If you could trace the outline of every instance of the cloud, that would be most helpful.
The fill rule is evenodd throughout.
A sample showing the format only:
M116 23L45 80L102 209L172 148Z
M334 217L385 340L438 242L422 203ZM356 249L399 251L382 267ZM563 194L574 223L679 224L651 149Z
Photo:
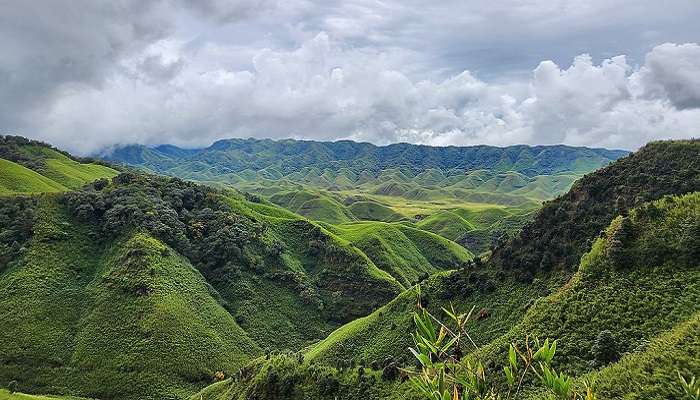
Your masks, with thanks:
M666 43L656 47L650 52L646 56L644 65L638 73L637 78L644 94L651 98L666 96L677 109L685 109L700 108L700 46L694 43L688 43L680 45Z
M644 62L636 66L632 58L614 53L600 60L581 51L562 61L561 54L537 59L524 74L519 66L508 69L493 62L487 72L465 69L462 56L453 59L444 54L482 46L502 55L509 52L501 46L510 40L518 46L525 37L541 47L559 52L552 41L571 24L576 26L575 36L601 28L599 19L607 4L595 1L573 9L533 2L475 8L473 4L427 7L420 12L408 2L385 1L379 6L367 0L319 3L302 0L267 3L257 9L244 0L236 2L119 2L112 6L90 2L69 7L46 9L16 4L0 17L0 43L9 55L0 59L0 100L9 106L0 109L1 130L37 137L83 155L117 144L134 143L203 146L223 137L290 137L325 140L350 138L384 144L400 141L440 145L561 143L633 149L652 139L696 136L700 123L698 69L700 53L697 43L657 45L636 58ZM489 28L497 14L504 21L502 33ZM629 25L641 17L633 12L620 16ZM533 32L519 34L518 21L533 26ZM685 2L679 0L668 5L669 11ZM487 79L500 70L499 79ZM467 35L455 33L463 26ZM547 27L534 27L538 21Z
M88 0L78 0L69 2L3 1L0 16L0 93L0 119L3 129L21 129L44 112L51 105L58 90L69 85L98 87L105 82L106 77L121 59L166 36L171 30L171 25L157 2L140 0L100 3Z

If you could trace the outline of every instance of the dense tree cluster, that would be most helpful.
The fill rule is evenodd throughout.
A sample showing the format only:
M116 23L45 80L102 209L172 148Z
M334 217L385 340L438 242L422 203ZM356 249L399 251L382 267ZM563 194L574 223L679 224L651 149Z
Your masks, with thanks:
M31 237L34 220L35 208L37 202L37 198L17 197L7 197L2 199L2 207L0 207L0 273L24 251L26 243Z
M126 172L114 177L110 186L104 181L97 181L82 190L66 193L63 198L74 216L97 225L104 237L112 237L132 229L145 229L209 272L233 262L250 266L260 261L253 253L246 250L247 245L261 236L264 229L263 225L233 212L216 190L177 179Z

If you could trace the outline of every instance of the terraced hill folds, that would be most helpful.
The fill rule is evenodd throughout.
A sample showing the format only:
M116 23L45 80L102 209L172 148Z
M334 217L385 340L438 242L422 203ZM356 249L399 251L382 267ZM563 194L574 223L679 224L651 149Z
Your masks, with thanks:
M148 147L135 145L119 148L104 156L108 159L154 172L220 185L231 185L241 190L265 197L274 203L310 219L334 224L361 221L405 222L458 242L473 253L484 253L499 237L512 235L530 218L541 202L566 192L573 182L584 174L606 165L628 152L563 146L514 146L502 148L486 146L460 147L435 147L401 144L379 147L367 143L282 140L231 139L219 141L204 149L186 150L171 146ZM488 213L498 208L508 217L486 225L462 218L450 218L455 214L466 214L482 220L474 211ZM419 222L430 218L430 223Z

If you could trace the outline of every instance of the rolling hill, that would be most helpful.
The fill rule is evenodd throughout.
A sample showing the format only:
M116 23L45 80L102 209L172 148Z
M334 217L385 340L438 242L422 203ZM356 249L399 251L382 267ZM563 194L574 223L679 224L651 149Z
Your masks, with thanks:
M435 147L400 144L380 147L369 144L348 141L322 142L287 140L280 141L245 139L231 139L217 142L207 148L187 150L171 146L148 147L135 145L118 148L102 155L107 159L151 171L220 186L231 185L243 191L266 197L272 202L313 220L336 224L356 221L413 222L427 218L428 222L415 225L457 241L473 253L484 253L499 237L512 235L527 222L542 201L561 195L582 175L627 154L623 151L556 146L514 146L502 148L485 146L461 147ZM508 207L508 219L488 226L471 227L471 222L451 217L452 208L484 209L481 205Z
M309 176L311 169L315 169L314 177L318 177L328 170L333 178L340 175L353 181L353 174L358 177L367 173L376 178L383 170L394 169L403 174L417 175L419 181L434 182L443 178L446 170L473 171L483 169L498 172L515 171L530 177L563 173L586 173L625 155L626 151L555 146L513 146L502 148L487 146L457 147L434 147L402 143L383 146L348 141L326 142L287 140L226 139L218 141L204 149L185 150L172 146L150 147L135 145L118 148L105 155L110 160L147 168L160 173L168 173L176 169L181 173L186 170L192 171L191 179L206 180L222 173L250 170L257 171L272 167L283 176L298 173ZM188 168L187 165L202 165L208 168Z
M60 192L78 188L88 183L101 178L109 178L117 175L118 171L110 167L92 162L82 162L45 144L14 136L0 136L0 195L7 194L24 194L48 192Z
M577 204L582 213L570 216L568 230L582 230L587 224L609 216L606 228L590 235L590 247L582 246L584 257L573 267L563 264L535 269L512 269L511 264L502 262L502 249L530 248L530 243L521 236L501 244L488 263L470 265L458 271L435 274L421 284L420 301L437 315L441 315L440 307L452 304L464 311L474 306L480 316L470 323L470 334L480 349L468 356L486 361L490 366L488 373L497 376L504 362L508 343L521 341L526 336L558 338L557 368L576 377L576 384L595 376L598 398L682 399L676 370L688 377L700 374L697 330L700 294L700 267L697 254L700 223L700 170L698 141L652 143L633 155L586 177L566 195L551 202L547 206L562 210L583 193L601 195L587 219L585 205ZM305 387L304 391L286 390L263 378L274 372L295 376L301 381L319 365L328 366L323 375L338 382L332 394L320 393L319 398L355 398L358 389L351 382L363 382L366 374L374 375L374 384L363 392L364 398L411 398L410 385L381 377L388 364L397 363L408 368L414 363L405 349L412 345L410 334L414 330L412 316L420 292L415 288L404 292L383 307L336 330L325 339L307 350L304 364L291 366L278 359L256 365L250 377L212 387L200 393L204 399L246 398L261 386L249 386L251 382L267 382L266 390L284 394L282 398L294 399L313 390ZM545 208L522 231L541 225L543 233L556 232L563 227L551 221L555 216ZM619 192L631 198L645 198L632 206L615 209ZM610 331L607 345L613 352L598 353L595 346L604 331ZM525 398L549 398L550 394L531 388L526 390ZM644 175L655 168L658 173L651 180ZM365 368L347 369L354 364Z
M338 326L365 315L389 301L422 274L452 269L472 258L471 254L456 244L434 234L403 225L385 224L358 231L342 225L319 225L259 197L136 172L122 172L111 179L99 180L76 189L65 186L28 196L9 195L0 207L0 319L5 322L0 337L4 350L0 356L0 382L16 381L21 391L105 398L185 398L210 383L219 372L228 377L264 352L301 349L321 339ZM42 165L58 160L67 166L62 182L69 184L86 178L84 164L72 159L38 158ZM47 146L34 142L15 144L21 153L27 145L58 158ZM397 231L404 238L401 244L389 240ZM14 162L32 176L45 177Z

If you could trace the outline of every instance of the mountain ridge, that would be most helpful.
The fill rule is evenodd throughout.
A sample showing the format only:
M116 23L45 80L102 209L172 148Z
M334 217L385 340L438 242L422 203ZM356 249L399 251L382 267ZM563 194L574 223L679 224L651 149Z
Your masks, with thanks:
M588 166L575 164L582 161L581 157L571 158L576 154L580 154L599 164L619 158L629 153L629 151L561 145L517 145L502 147L485 145L465 146L433 146L402 143L379 146L370 143L345 140L332 142L286 139L281 140L263 139L243 139L234 138L218 140L206 148L186 149L166 144L151 147L137 144L122 146L100 154L103 158L115 162L124 162L131 165L145 167L162 173L173 167L173 157L180 157L180 161L200 162L206 165L227 162L222 172L240 172L248 168L259 170L275 165L269 153L288 162L281 171L288 174L310 165L339 170L344 167L361 168L377 172L409 161L415 164L409 167L415 174L437 167L443 170L457 169L472 171L486 167L499 171L517 171L532 177L544 171L548 173L589 170ZM545 157L556 157L568 163L562 168L555 166ZM236 159L221 154L235 150Z

